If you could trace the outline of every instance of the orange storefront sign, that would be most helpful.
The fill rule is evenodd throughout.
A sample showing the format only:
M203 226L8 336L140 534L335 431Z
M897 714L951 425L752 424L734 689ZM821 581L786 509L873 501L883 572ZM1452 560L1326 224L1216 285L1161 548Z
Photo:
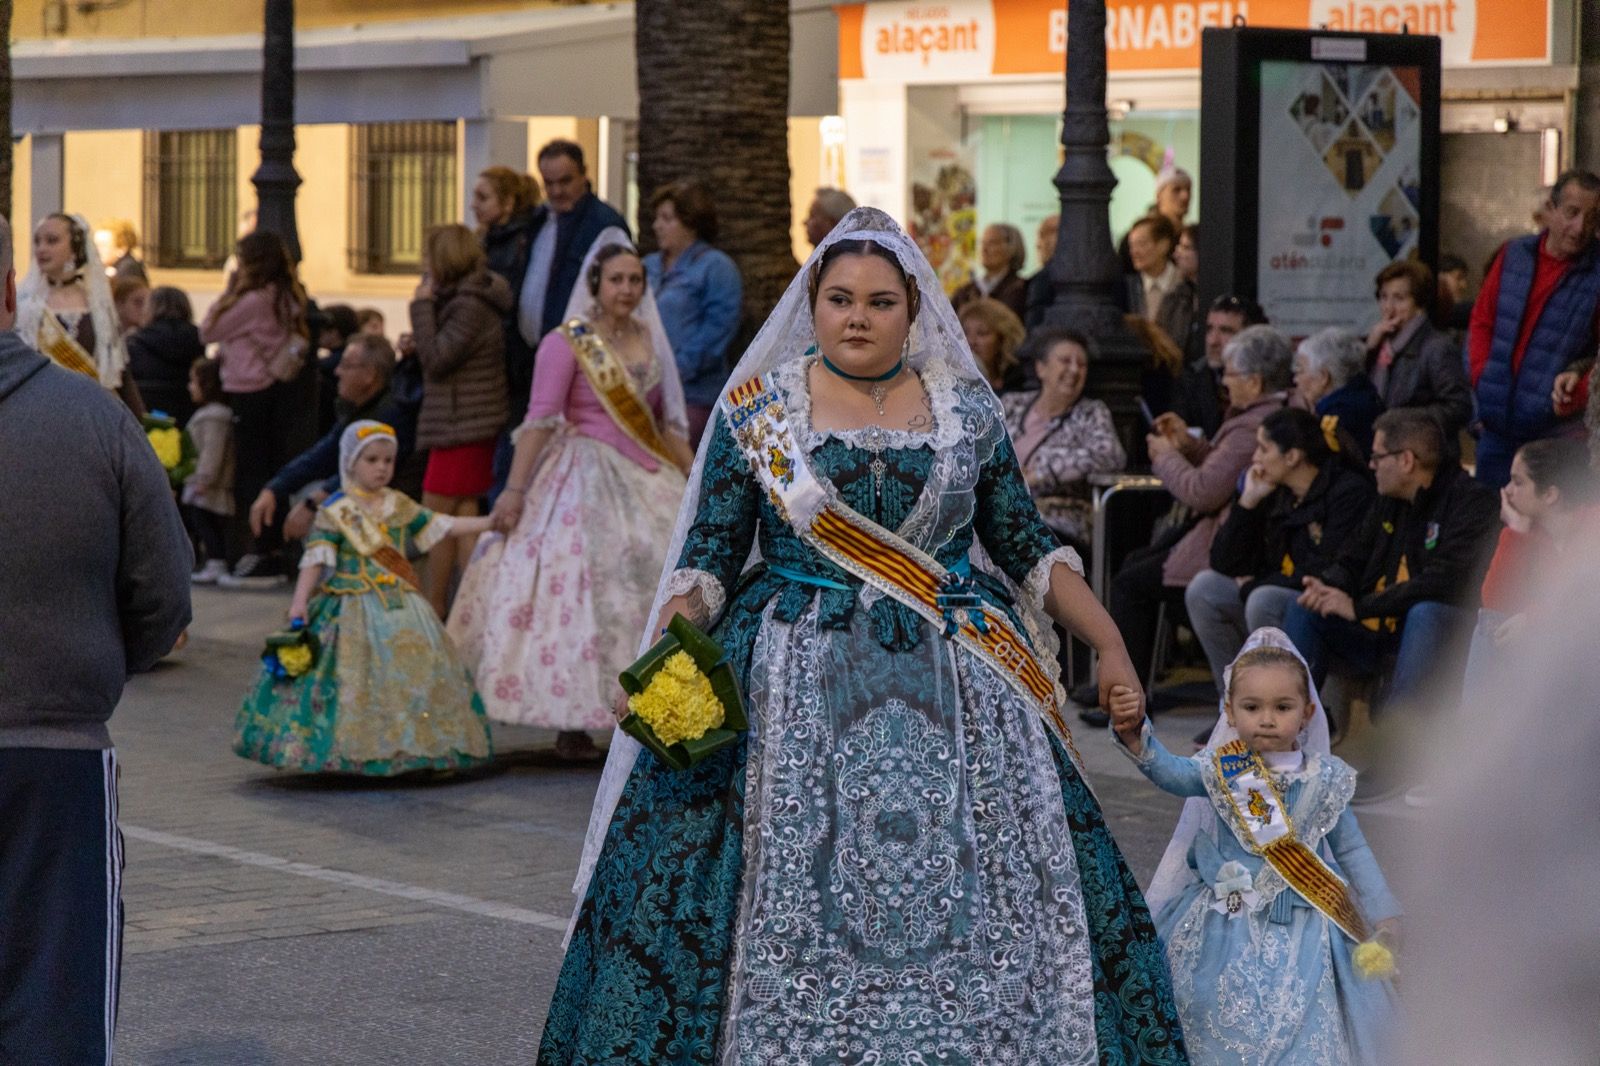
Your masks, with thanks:
M1196 70L1200 64L1200 35L1203 28L1230 25L1241 16L1251 25L1360 31L1428 33L1442 37L1444 66L1550 62L1550 0L1107 0L1107 63L1111 72ZM1055 75L1063 72L1066 40L1066 0L950 0L938 4L916 0L839 6L840 77L919 81L958 81L981 75Z

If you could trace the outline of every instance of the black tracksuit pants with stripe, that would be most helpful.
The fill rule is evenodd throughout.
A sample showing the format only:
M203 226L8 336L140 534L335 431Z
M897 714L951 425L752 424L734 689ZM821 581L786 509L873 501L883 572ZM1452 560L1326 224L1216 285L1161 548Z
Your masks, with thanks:
M117 765L114 751L0 747L0 1066L110 1066L122 945L122 841L117 821Z

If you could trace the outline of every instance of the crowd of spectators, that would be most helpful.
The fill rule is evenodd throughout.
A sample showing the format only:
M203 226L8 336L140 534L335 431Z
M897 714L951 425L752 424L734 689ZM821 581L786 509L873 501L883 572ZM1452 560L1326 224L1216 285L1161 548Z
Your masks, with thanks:
M1600 176L1571 170L1549 189L1534 233L1508 240L1491 260L1474 299L1463 260L1443 255L1437 276L1417 259L1395 260L1375 274L1373 317L1290 342L1247 294L1226 294L1200 305L1201 230L1187 217L1193 182L1174 166L1158 176L1156 203L1125 234L1124 323L1148 354L1140 383L1146 434L1129 436L1097 393L1097 351L1089 336L1044 322L1056 292L1051 263L1061 226L1053 215L1035 233L1040 269L1026 278L1024 233L1002 222L983 229L975 275L952 295L970 348L1001 401L1023 473L1047 522L1065 544L1092 549L1091 480L1147 463L1169 500L1145 543L1122 555L1103 592L1137 666L1153 686L1164 627L1187 626L1215 680L1254 628L1285 628L1321 680L1331 673L1373 682L1377 709L1457 684L1471 642L1470 670L1482 670L1519 637L1542 558L1592 527L1598 490L1589 460L1600 453L1600 397L1590 385L1600 333ZM242 235L219 297L199 325L182 290L151 286L126 234L109 289L130 387L150 411L190 425L201 454L182 495L198 550L196 580L243 588L283 583L318 504L337 488L337 439L351 420L371 417L395 426L401 447L396 485L439 511L471 515L494 499L528 403L536 348L567 307L584 253L601 230L627 223L592 192L582 148L558 139L539 150L536 176L496 165L477 176L470 203L475 229L453 224L429 231L407 330L391 345L380 312L312 301L280 239L263 231ZM643 263L682 377L692 430L697 438L735 360L744 292L735 260L720 248L716 200L692 182L658 188L645 207L657 249ZM818 243L855 204L842 190L820 188L804 220L808 239ZM454 565L435 558L427 592L443 614ZM39 239L66 247L74 227L51 217ZM1073 695L1094 704L1092 682Z
M1142 546L1125 553L1103 591L1134 662L1153 686L1164 629L1191 631L1214 683L1254 628L1282 627L1309 661L1319 684L1335 673L1365 696L1380 719L1391 707L1448 698L1466 673L1489 671L1520 636L1550 554L1594 529L1600 486L1590 462L1600 459L1600 398L1590 386L1600 333L1600 177L1582 170L1566 173L1549 189L1536 232L1507 241L1491 261L1475 299L1461 258L1441 256L1438 275L1413 257L1387 264L1373 277L1374 316L1290 342L1247 295L1223 295L1201 309L1199 228L1187 219L1188 176L1164 170L1157 201L1124 238L1127 326L1148 356L1139 385L1148 429L1142 445L1169 504ZM1041 326L1051 291L1048 261L1024 287L1026 334L990 314L962 315L972 349L1000 395L1025 474L1043 514L1065 544L1090 546L1090 476L1125 470L1131 460L1096 394L1093 346L1084 337ZM1102 722L1091 681L1072 693L1086 721ZM980 307L995 270L988 261L968 308ZM1004 356L1021 352L1014 372Z

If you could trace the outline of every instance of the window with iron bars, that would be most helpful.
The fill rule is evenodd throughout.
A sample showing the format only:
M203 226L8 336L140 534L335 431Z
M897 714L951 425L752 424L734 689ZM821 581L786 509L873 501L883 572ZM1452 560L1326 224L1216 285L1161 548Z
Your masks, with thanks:
M147 131L144 135L144 255L151 265L170 268L213 269L222 267L232 252L237 232L237 132L232 129L189 131Z
M352 127L352 192L349 267L357 273L406 274L420 272L424 234L432 226L457 220L457 127L455 122L422 121L364 125Z

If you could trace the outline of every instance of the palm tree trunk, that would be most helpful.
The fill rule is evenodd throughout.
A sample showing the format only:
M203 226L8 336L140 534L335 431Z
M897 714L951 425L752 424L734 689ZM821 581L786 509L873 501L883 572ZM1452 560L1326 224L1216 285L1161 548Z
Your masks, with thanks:
M720 230L718 246L736 260L744 280L744 321L735 356L775 305L798 268L792 253L787 126L790 36L789 5L771 0L697 0L693 5L664 0L636 0L637 77L640 102L638 181L642 207L637 229L645 245L654 245L646 205L655 188L674 181L696 180L706 188L716 203Z
M12 114L13 102L11 48L11 33L13 9L13 0L0 0L0 64L0 213L10 220L12 216L14 157Z

